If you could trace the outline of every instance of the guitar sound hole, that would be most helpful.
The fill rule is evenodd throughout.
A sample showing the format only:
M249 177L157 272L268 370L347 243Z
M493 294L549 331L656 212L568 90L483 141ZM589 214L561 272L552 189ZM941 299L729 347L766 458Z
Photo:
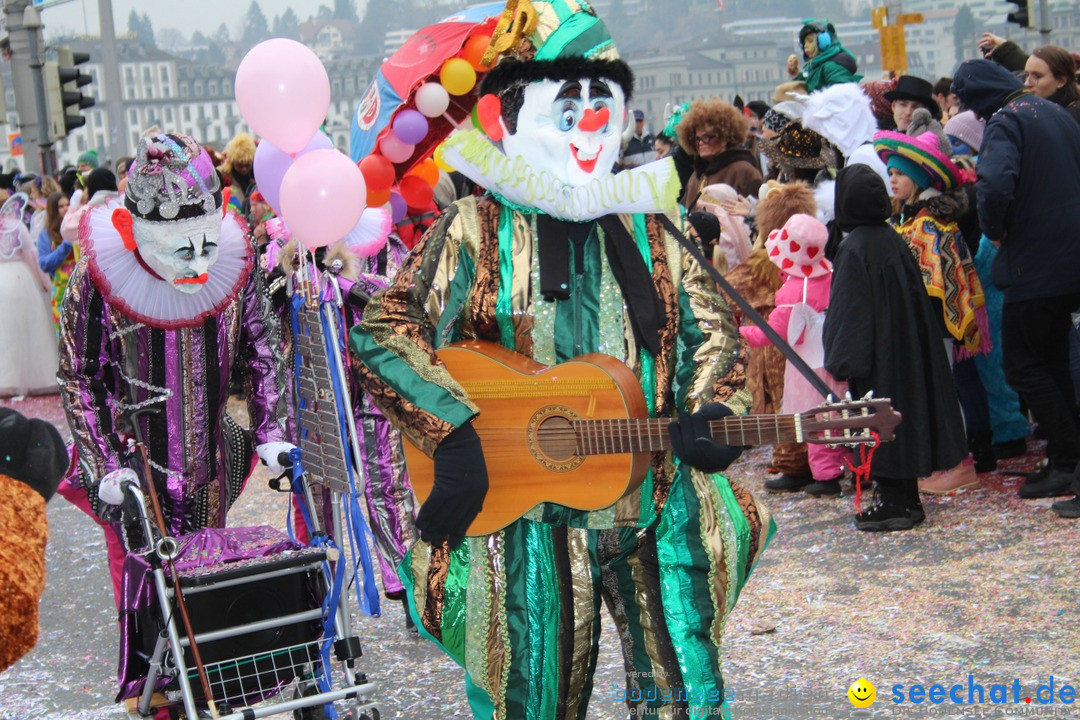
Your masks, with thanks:
M575 430L570 420L561 416L553 416L544 420L537 430L537 442L542 453L552 460L557 461L566 461L577 456L577 439Z

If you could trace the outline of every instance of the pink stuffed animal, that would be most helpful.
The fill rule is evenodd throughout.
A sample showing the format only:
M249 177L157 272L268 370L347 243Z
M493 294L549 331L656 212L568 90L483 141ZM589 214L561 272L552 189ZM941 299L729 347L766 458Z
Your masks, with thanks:
M780 268L785 283L775 294L775 308L768 317L768 324L791 344L797 352L833 390L835 397L843 397L847 390L846 384L835 381L824 368L822 333L825 311L828 306L832 275L832 264L823 256L829 230L818 220L807 214L796 214L791 217L783 227L770 233L765 243L770 260ZM792 364L786 364L782 411L789 414L807 411L822 402L820 395ZM832 481L841 476L849 455L846 449L810 444L808 451L812 476L819 481ZM740 331L750 346L757 347L771 344L764 332L756 326L741 326Z

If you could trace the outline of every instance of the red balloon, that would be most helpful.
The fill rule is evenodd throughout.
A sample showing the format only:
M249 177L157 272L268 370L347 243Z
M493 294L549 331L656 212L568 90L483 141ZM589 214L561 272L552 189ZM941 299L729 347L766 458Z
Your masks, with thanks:
M426 208L433 202L433 188L421 177L414 175L406 175L399 184L398 189L409 208L421 210Z
M379 191L389 191L396 178L395 171L392 163L385 157L374 153L363 158L358 164L368 189Z
M367 193L366 206L374 208L380 207L389 201L391 194L391 190L375 190L369 189Z

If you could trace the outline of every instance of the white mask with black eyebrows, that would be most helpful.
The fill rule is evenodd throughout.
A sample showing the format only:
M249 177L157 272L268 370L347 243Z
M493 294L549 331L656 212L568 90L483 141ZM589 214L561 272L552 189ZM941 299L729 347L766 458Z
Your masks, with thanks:
M503 150L510 159L520 155L535 171L548 173L569 186L581 186L612 171L620 151L622 127L625 121L625 95L618 83L601 79L582 78L575 80L543 80L525 85L522 105L518 113L516 132L510 134L507 130L502 139Z
M193 218L175 221L154 222L133 217L132 228L133 236L143 261L160 277L180 292L191 294L200 292L208 277L208 271L217 259L219 238L221 230L221 217L219 211Z

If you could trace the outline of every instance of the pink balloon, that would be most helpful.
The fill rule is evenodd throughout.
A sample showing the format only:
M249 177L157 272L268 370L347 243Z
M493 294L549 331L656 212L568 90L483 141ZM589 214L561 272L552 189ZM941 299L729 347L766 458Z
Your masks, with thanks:
M295 158L277 147L268 140L264 139L259 142L256 150L253 167L257 185L266 200L276 213L280 214L280 188L284 176L293 163ZM295 155L299 157L315 150L333 149L333 141L322 131L315 133L306 146Z
M238 68L235 79L235 95L239 109L246 122L256 134L270 141L285 153L296 153L302 150L326 118L330 100L330 83L325 69L315 53L297 41L281 38L274 38L258 44L247 53Z
M366 189L362 174L357 166L347 156L336 150L314 150L296 159L285 175L281 184L282 217L294 236L308 248L313 249L331 244L348 234L357 224L365 208Z
M415 149L414 145L402 142L393 132L389 132L380 142L380 148L381 154L393 163L402 163L408 160L412 155Z

